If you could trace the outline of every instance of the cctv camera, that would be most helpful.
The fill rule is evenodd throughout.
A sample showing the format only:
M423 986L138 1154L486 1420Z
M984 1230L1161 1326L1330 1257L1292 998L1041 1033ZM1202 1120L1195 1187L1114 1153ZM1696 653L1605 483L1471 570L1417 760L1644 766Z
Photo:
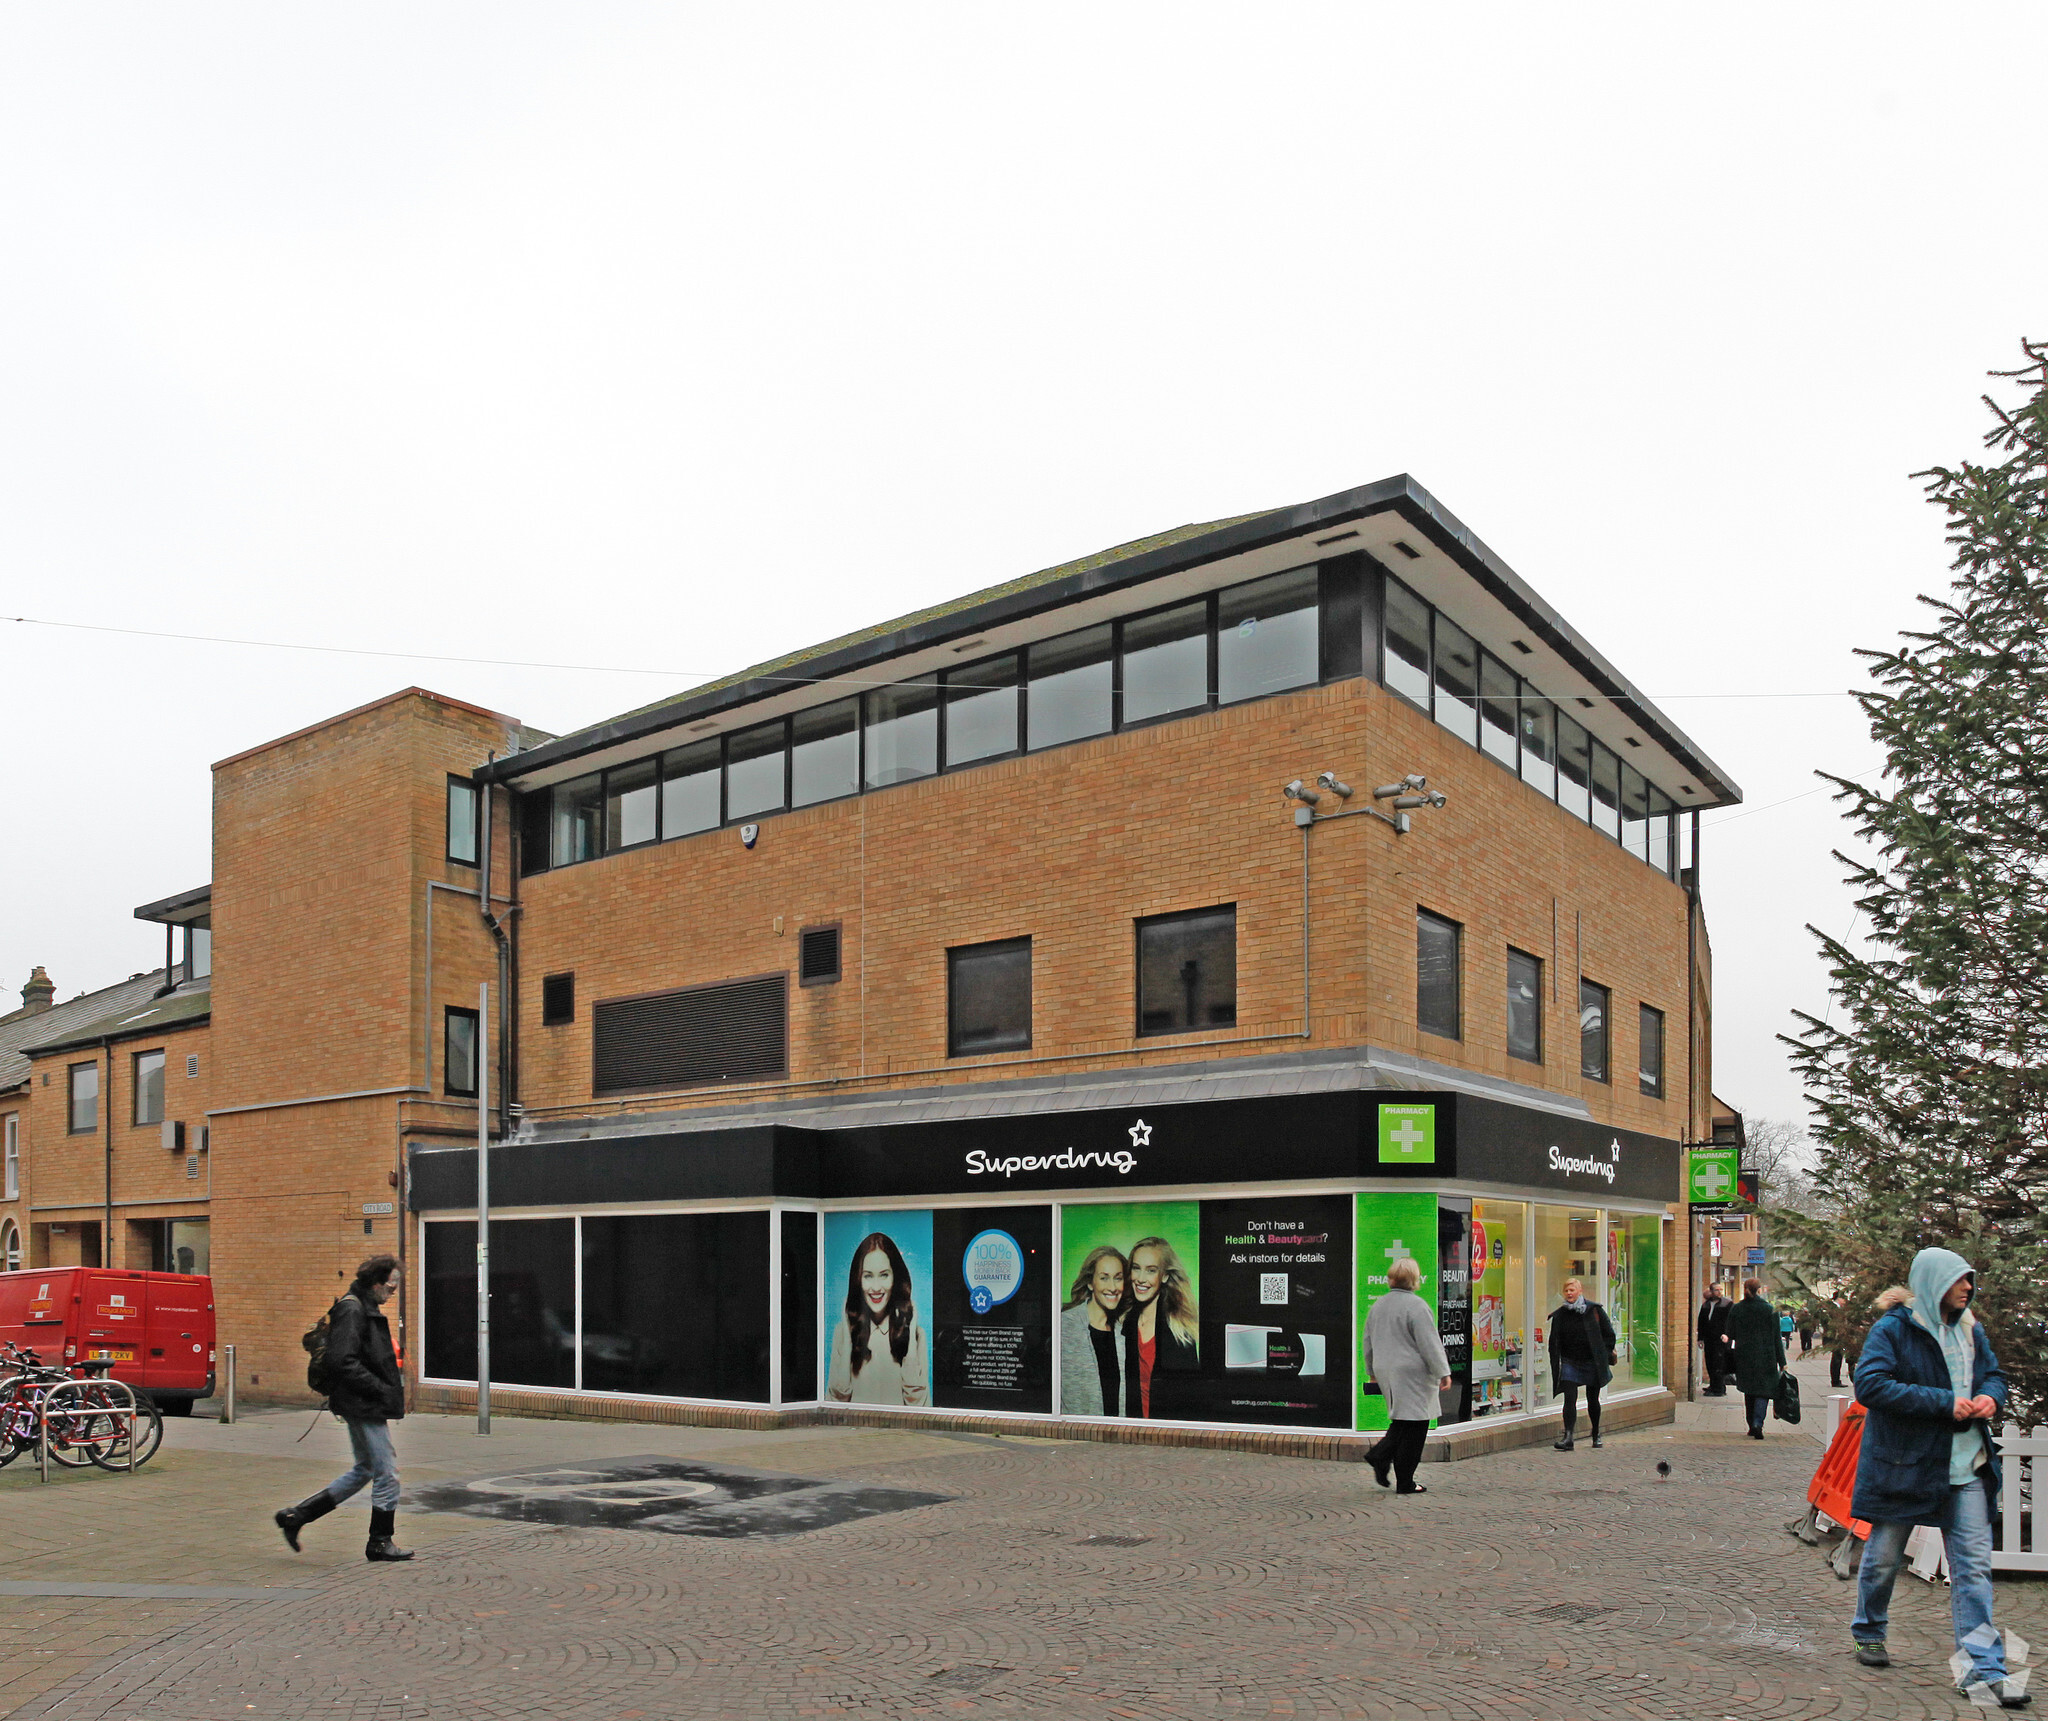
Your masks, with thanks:
M1323 789L1333 793L1342 798L1349 798L1353 792L1350 786L1339 780L1334 772L1326 770L1318 774L1317 783Z
M1320 796L1305 787L1302 779L1296 779L1283 786L1281 793L1285 799L1301 802L1311 806L1319 804Z

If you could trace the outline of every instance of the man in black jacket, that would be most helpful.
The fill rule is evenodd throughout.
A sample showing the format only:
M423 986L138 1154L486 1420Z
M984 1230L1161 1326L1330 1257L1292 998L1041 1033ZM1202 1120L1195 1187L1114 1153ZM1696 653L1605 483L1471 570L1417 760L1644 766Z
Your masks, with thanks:
M1732 1356L1727 1337L1726 1321L1734 1306L1719 1283L1708 1284L1697 1318L1696 1329L1698 1340L1703 1349L1707 1380L1702 1396L1725 1396L1727 1378L1732 1369Z
M289 1546L299 1552L299 1532L370 1483L372 1508L366 1558L372 1562L409 1560L414 1556L394 1544L395 1513L401 1486L387 1424L404 1416L403 1385L383 1305L399 1293L399 1264L395 1256L382 1253L363 1262L349 1291L332 1308L325 1353L329 1408L346 1423L355 1464L318 1494L273 1515Z

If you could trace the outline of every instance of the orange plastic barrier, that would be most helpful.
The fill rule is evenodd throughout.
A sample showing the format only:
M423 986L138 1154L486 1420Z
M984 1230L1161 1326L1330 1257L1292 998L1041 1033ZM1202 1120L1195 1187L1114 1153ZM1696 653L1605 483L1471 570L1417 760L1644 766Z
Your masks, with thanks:
M1847 1527L1857 1538L1868 1539L1870 1523L1852 1518L1850 1509L1858 1463L1865 1412L1863 1407L1851 1400L1806 1492L1809 1503L1834 1521Z

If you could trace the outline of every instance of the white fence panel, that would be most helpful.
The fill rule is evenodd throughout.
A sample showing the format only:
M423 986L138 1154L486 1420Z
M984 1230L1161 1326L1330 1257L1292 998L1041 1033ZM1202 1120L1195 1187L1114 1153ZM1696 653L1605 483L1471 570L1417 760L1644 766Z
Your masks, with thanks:
M2001 1547L1993 1555L1993 1569L2009 1571L2048 1571L2048 1550L2040 1540L2035 1488L2036 1480L2042 1473L2039 1460L2048 1455L2048 1428L2037 1426L2030 1433L2010 1425L1997 1441L2003 1464L2003 1497Z

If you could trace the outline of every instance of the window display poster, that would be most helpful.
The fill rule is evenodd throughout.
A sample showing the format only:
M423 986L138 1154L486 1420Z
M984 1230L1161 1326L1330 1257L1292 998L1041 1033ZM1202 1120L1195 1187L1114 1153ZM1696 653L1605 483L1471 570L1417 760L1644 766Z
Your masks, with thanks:
M823 1342L827 1402L924 1407L932 1405L930 1329L935 1280L933 1212L929 1209L827 1212L823 1221L824 1281Z
M1630 1222L1630 1254L1634 1296L1630 1312L1630 1330L1633 1385L1660 1385L1662 1381L1659 1319L1662 1288L1661 1261L1662 1221L1655 1215L1633 1217Z
M935 1281L931 1295L933 1403L945 1408L1047 1413L1051 1410L1052 1223L1050 1206L1000 1206L983 1208L939 1208L931 1214Z
M1193 1200L1140 1203L1064 1204L1061 1210L1061 1409L1064 1414L1186 1419L1198 1406L1201 1370L1201 1229L1199 1207ZM1128 1326L1133 1319L1141 1322L1134 1342ZM1099 1354L1107 1361L1090 1371ZM1110 1345L1091 1333L1109 1334Z
M1354 1197L1357 1268L1356 1346L1362 1347L1365 1324L1374 1305L1388 1291L1388 1270L1395 1261L1414 1258L1421 1268L1419 1291L1434 1312L1438 1307L1438 1198L1434 1192L1391 1192L1361 1192ZM1389 1421L1384 1399L1359 1366L1355 1426L1362 1431L1385 1429Z
M1472 1391L1471 1414L1475 1417L1521 1408L1520 1384L1522 1361L1520 1334L1512 1327L1508 1302L1509 1256L1520 1249L1519 1223L1497 1217L1475 1217L1472 1222L1470 1279L1472 1304L1471 1369ZM1511 1222L1516 1230L1512 1240L1508 1234Z
M1202 1390L1196 1408L1182 1413L1233 1424L1347 1428L1351 1425L1351 1199L1334 1195L1240 1197L1200 1203L1203 1358Z

